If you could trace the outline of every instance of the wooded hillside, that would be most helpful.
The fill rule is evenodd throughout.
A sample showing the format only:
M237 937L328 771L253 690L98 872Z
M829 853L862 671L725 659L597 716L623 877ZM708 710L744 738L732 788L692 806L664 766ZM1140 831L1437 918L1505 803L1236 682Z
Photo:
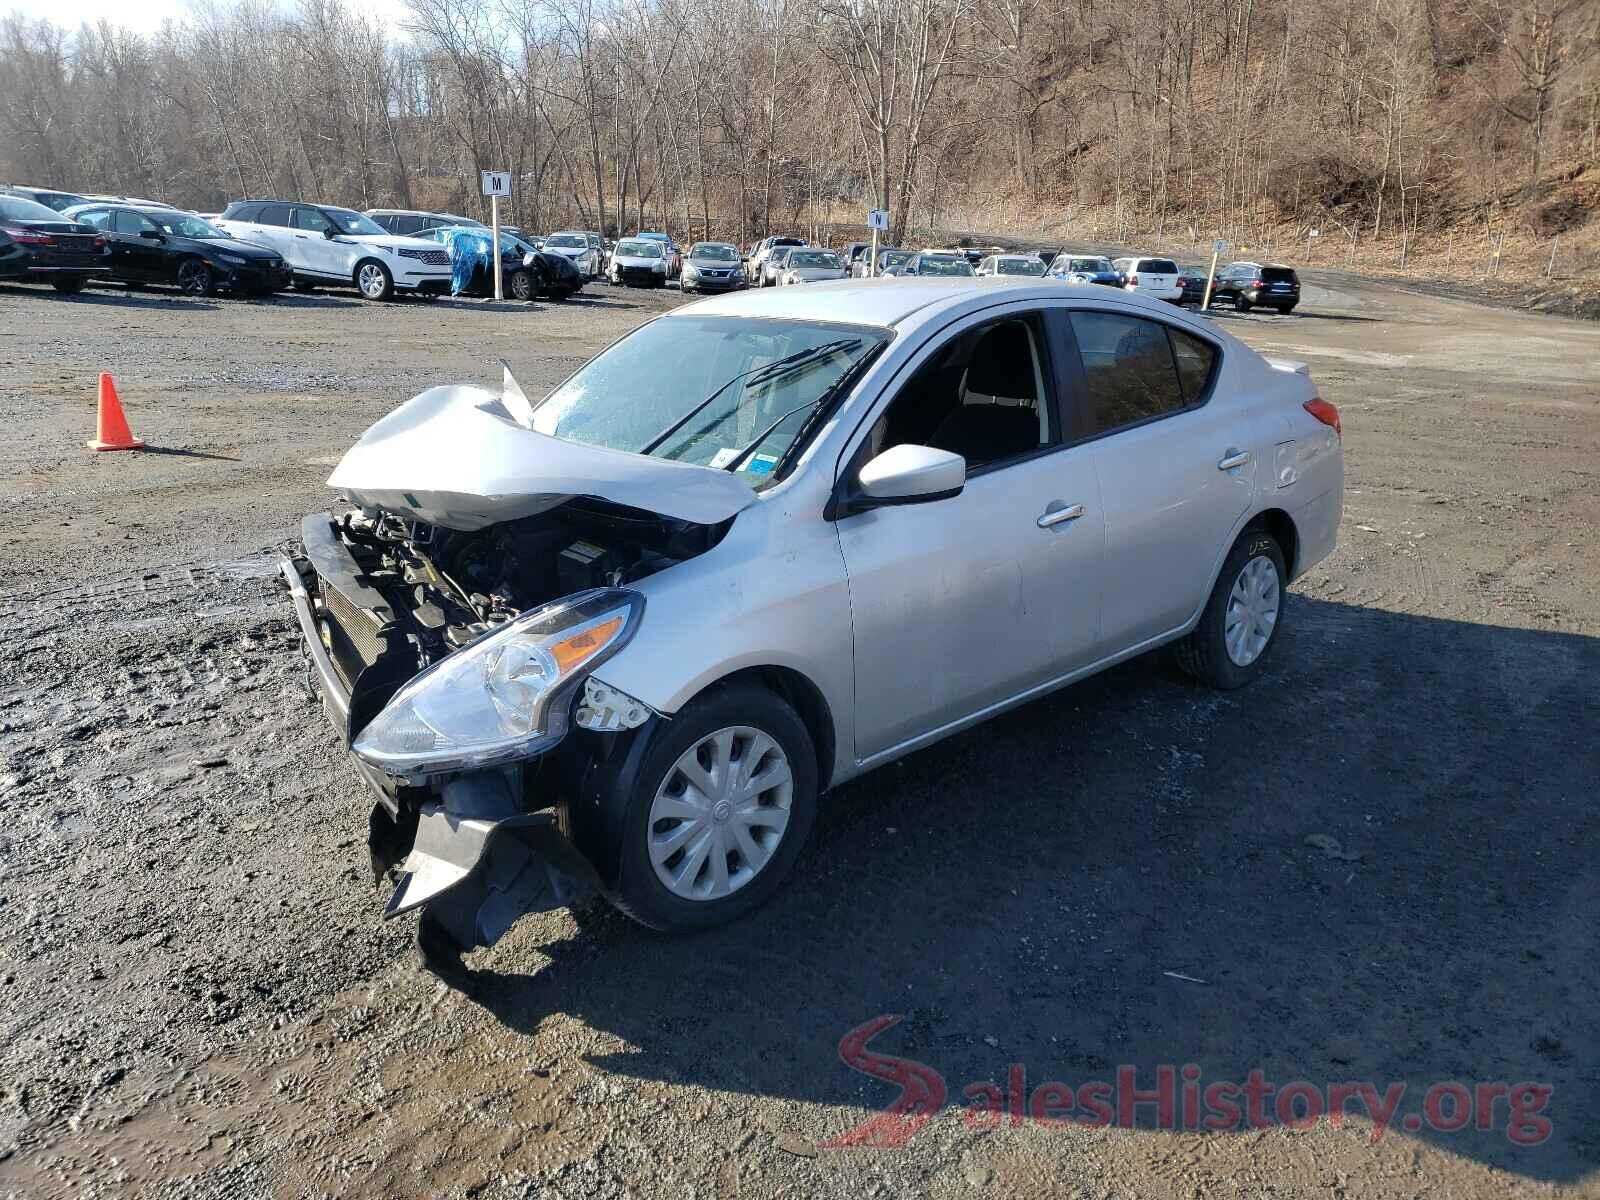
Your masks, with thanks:
M769 231L819 232L874 205L891 210L896 240L947 227L1100 238L1203 241L1217 234L1283 246L1319 228L1318 257L1402 259L1419 247L1483 261L1508 237L1526 258L1561 237L1564 272L1595 269L1600 198L1600 0L412 0L409 28L385 28L339 0L306 0L285 9L242 0L144 38L106 25L71 29L9 17L0 31L0 179L160 198L205 210L249 194L478 213L477 171L508 167L519 175L513 218L526 227L667 228L683 239L711 234L745 243Z

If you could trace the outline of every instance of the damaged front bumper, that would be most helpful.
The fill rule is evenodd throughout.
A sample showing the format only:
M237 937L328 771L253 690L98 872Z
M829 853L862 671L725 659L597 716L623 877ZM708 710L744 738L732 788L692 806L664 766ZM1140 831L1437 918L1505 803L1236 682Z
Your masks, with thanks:
M603 885L592 864L561 830L559 815L552 807L531 811L524 779L536 760L427 780L423 786L391 777L352 753L351 760L378 800L370 819L369 844L375 883L397 867L399 881L383 912L386 919L424 906L461 949L492 945L523 914L562 907ZM315 514L302 527L305 554L281 558L279 568L290 594L308 664L308 682L347 749L370 719L417 668L405 655L384 598L362 581L359 565L339 538L328 514ZM594 688L584 702L594 704Z

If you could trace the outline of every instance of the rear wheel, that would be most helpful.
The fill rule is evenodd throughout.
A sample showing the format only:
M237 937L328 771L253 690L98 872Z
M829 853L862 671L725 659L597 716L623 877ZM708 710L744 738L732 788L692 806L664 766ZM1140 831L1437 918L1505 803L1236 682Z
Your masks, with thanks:
M1197 679L1224 690L1236 689L1251 681L1262 670L1281 627L1287 574L1283 551L1274 537L1260 528L1247 529L1226 559L1197 627L1173 646L1177 665Z
M210 267L198 259L185 259L179 266L176 279L179 288L185 295L200 296L209 296L215 291L215 281Z
M80 292L86 283L82 277L56 277L51 280L51 284L57 291L67 294L74 294Z
M394 289L392 277L387 268L375 260L368 259L359 264L355 273L355 282L358 289L365 298L375 301L387 301L393 296Z
M707 928L738 918L767 899L780 886L803 847L817 808L817 771L813 740L792 707L768 690L754 686L732 686L699 699L673 718L647 753L633 782L624 823L618 889L612 901L631 918L655 929L678 931Z
M1288 315L1292 313L1296 306L1292 304L1278 306L1278 312L1283 315Z
M1234 297L1234 304L1237 311L1244 312L1248 312L1253 307L1248 298L1241 293L1236 293Z

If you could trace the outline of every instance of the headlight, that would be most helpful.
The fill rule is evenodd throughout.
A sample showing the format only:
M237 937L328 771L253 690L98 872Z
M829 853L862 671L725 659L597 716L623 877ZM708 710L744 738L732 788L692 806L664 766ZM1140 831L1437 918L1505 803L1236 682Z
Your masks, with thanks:
M248 260L242 256L226 253L214 253L214 258L220 262L236 266L241 266L246 264Z
M587 591L532 609L432 666L405 685L357 738L352 748L365 761L394 776L426 775L477 768L542 752L558 744L567 732L572 691L599 665L623 647L632 636L644 608L644 596L630 590L613 588Z
M666 261L658 259L652 264L652 270L665 273L667 269Z
M785 275L785 282L788 284L797 284L801 282L800 276L793 272L790 272Z
M685 277L697 277L699 273L698 268L689 263L685 263L682 268L682 272Z
M532 252L525 252L522 257L522 266L529 268L534 266L538 256Z

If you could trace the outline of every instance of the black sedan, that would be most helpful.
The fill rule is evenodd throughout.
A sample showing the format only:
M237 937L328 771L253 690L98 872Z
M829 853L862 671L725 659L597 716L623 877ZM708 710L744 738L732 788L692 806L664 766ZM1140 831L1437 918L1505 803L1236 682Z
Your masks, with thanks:
M106 239L95 229L66 218L63 214L20 196L0 194L0 279L49 282L60 292L77 292L90 279L107 275L109 259Z
M574 263L562 255L537 249L526 241L501 230L502 291L505 298L526 301L542 295L554 300L565 300L583 288L583 277ZM485 226L436 227L413 235L445 244L451 251L453 265L466 277L460 294L487 296L493 295L493 279L486 260L490 230Z
M1183 290L1178 302L1180 305L1201 304L1204 300L1209 272L1208 266L1188 265L1179 265L1180 283Z
M102 232L111 248L109 278L131 285L174 284L185 293L198 296L212 295L220 288L237 294L265 295L285 289L291 281L291 272L279 252L263 245L236 240L198 216L168 207L92 202L70 208L67 215Z

